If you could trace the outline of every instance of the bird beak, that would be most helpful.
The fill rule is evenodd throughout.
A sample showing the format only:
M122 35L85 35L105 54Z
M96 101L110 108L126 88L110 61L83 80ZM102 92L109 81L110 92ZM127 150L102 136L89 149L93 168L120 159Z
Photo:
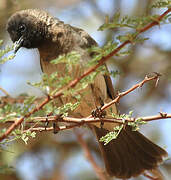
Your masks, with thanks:
M14 51L15 55L20 48L21 47L22 47L24 40L22 35L19 40L14 43Z

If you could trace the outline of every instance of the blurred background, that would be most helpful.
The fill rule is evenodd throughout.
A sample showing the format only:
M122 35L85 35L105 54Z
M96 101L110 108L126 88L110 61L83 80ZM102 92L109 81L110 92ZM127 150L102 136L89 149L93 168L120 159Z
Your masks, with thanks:
M171 24L165 24L151 29L142 36L151 38L144 43L132 47L130 55L124 57L114 58L110 62L111 68L120 72L120 76L114 80L115 91L123 91L140 81L148 74L154 72L158 72L162 74L158 87L154 89L154 82L149 83L121 99L118 110L122 113L127 113L131 110L134 110L133 116L143 116L154 115L161 111L171 114ZM1 171L0 179L5 180L93 180L97 179L92 167L85 157L83 152L79 145L75 136L71 131L66 131L55 135L51 133L45 133L37 134L36 138L32 140L26 146L21 140L11 144L0 151L0 166L7 165L13 171ZM40 8L49 12L54 16L59 18L65 22L84 29L102 46L109 40L113 39L120 33L120 29L104 31L96 31L104 22L107 14L112 17L114 13L119 11L123 15L136 16L140 16L157 13L161 14L165 9L159 10L149 9L150 5L155 1L151 0L64 0L41 0L37 1L33 0L0 0L0 39L4 39L4 46L11 43L5 28L6 23L9 16L18 10L30 8ZM27 93L30 95L43 96L41 91L30 86L27 82L35 82L41 80L41 71L39 61L39 54L37 50L28 50L21 48L14 59L0 66L0 87L4 88L11 96L15 97L22 93ZM171 124L168 119L151 122L141 128L141 131L153 141L167 150L169 154L169 158L165 162L160 168L166 180L169 180L171 176L171 162L170 158L171 152L171 142L170 138ZM85 128L82 131L94 157L99 166L103 167L103 163L100 157L97 144L91 132ZM135 180L142 180L146 177L140 176ZM4 95L1 91L0 96Z

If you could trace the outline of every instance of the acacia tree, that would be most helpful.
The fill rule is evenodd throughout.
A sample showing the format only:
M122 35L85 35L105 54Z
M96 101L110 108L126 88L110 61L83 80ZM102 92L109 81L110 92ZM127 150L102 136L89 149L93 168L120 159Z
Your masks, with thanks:
M0 141L1 145L7 144L18 139L22 139L27 144L28 140L35 138L37 133L53 131L55 133L77 127L81 127L87 124L97 122L102 123L100 122L121 123L112 132L101 138L101 140L106 144L117 137L124 125L128 125L132 126L133 130L138 130L140 125L144 124L149 121L171 118L171 114L169 114L162 112L153 116L140 117L142 116L133 117L131 110L128 114L113 115L112 113L113 118L95 117L91 114L87 117L83 118L68 117L68 112L74 110L78 106L81 99L80 95L80 91L87 87L87 85L93 81L97 73L107 73L103 67L104 63L114 56L123 56L131 54L131 48L148 40L149 38L144 38L142 34L155 26L161 26L164 24L169 23L169 19L171 10L170 5L171 1L158 1L150 8L165 8L164 13L140 17L130 17L126 16L122 17L119 12L115 13L112 19L106 16L106 22L98 29L102 31L108 29L113 30L117 28L125 28L129 30L122 35L119 34L114 41L109 41L102 47L93 47L87 50L95 54L93 58L88 65L86 71L79 77L72 80L68 74L60 79L60 84L59 82L55 84L58 74L54 73L49 77L48 75L44 74L41 82L32 84L32 85L41 89L45 92L47 96L39 99L35 97L21 96L15 99L11 98L9 94L2 87L1 90L8 96L1 99L1 106L0 111L1 113L0 122L2 126L0 134ZM116 98L107 104L101 107L100 111L104 111L115 103L119 104L120 100L131 92L141 87L146 83L154 81L153 87L157 88L159 79L161 75L158 71L150 75L148 74L144 77L142 77L142 81L136 83L127 90L116 93ZM82 148L86 154L86 156L91 163L99 179L107 179L99 166L97 165L92 156L87 145L82 136L78 131L74 131ZM75 52L71 52L52 61L52 63L59 63L64 62L67 64L68 72L76 65L79 60L80 55ZM67 96L71 94L77 98L77 102L73 103L69 102L61 107L56 106L55 99L61 96ZM13 46L0 50L0 54L1 62L4 63L8 60L13 59L14 55L4 58L2 57L14 48ZM109 74L114 77L119 74L118 71L113 71ZM49 88L54 87L47 91L47 87ZM57 124L60 122L64 124L61 125ZM150 180L151 177L145 174Z

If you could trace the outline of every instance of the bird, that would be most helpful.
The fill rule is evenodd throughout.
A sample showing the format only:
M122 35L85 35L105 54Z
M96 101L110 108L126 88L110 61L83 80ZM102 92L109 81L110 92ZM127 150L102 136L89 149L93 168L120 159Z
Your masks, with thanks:
M93 54L86 49L98 46L97 42L86 32L82 29L67 24L43 10L37 9L26 9L15 12L8 20L6 27L12 41L17 44L15 51L16 53L22 47L30 49L33 48L38 48L40 55L40 64L43 72L49 75L55 72L60 72L62 77L65 73L64 69L66 64L63 63L55 64L50 63L50 61L62 55L65 55L73 51L80 53L80 59L76 69L75 68L71 74L75 78L85 71L84 67L93 58ZM132 131L131 127L127 125L123 128L117 138L112 140L106 145L102 142L99 141L101 137L112 131L114 127L119 125L116 123L105 123L103 124L97 123L90 126L97 139L102 157L103 157L107 174L110 176L123 179L139 176L147 170L152 170L158 167L164 160L167 155L166 151L151 141L139 132L137 131ZM100 72L89 85L84 90L85 94L81 94L83 97L79 106L78 106L73 114L77 117L86 117L91 114L92 110L100 106L101 106L115 98L114 88L110 77L108 73L104 74ZM66 99L68 98L61 97L58 102L60 106L73 98ZM113 113L118 113L116 103L111 106Z

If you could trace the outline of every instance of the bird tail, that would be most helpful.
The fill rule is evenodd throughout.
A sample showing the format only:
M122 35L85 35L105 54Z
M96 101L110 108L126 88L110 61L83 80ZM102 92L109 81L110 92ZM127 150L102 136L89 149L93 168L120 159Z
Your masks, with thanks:
M108 173L110 176L114 176L118 178L128 178L137 176L144 172L146 170L150 170L155 168L163 161L163 157L167 156L167 152L163 149L149 140L147 138L137 131L132 131L130 126L126 126L125 129L124 127L116 139L113 140L105 146L104 143L100 142L99 141L100 138L110 132L105 129L96 127L97 126L93 126L93 130L95 133L98 140L100 149L105 163L106 169Z

